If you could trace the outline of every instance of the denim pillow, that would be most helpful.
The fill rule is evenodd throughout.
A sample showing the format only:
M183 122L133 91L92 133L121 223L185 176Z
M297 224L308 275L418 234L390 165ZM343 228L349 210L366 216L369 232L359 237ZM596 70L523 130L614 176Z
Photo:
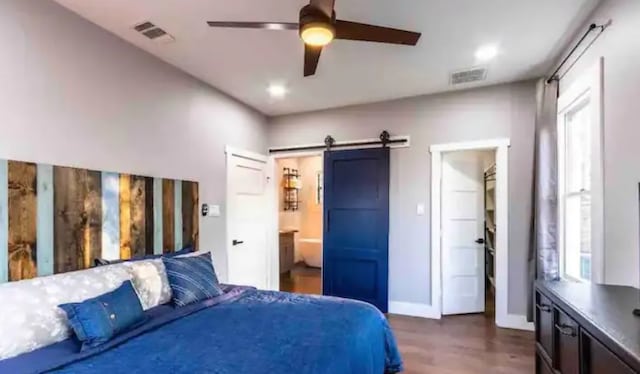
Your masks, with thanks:
M81 351L104 344L117 335L141 324L147 321L140 302L130 280L124 282L115 290L79 303L71 303L58 305L67 315L70 324L77 338L82 344Z
M123 260L119 259L117 260L110 260L99 258L94 258L94 267L104 266L114 264L126 262L143 261L143 260L158 259L162 257L172 257L179 256L187 254L194 252L194 248L190 245L177 251L163 254L157 254L141 256L132 258L127 260Z
M172 292L172 298L175 305L181 307L193 303L222 295L223 291L219 284L218 280L215 273L210 254L206 253L201 256L162 258Z

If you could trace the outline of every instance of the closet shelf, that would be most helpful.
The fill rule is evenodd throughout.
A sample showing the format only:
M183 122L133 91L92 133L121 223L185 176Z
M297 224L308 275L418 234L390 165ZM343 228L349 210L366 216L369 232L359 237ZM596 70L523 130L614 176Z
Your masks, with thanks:
M495 290L495 278L496 256L495 244L496 240L495 209L496 211L496 171L495 164L494 164L484 170L484 212L485 220L484 224L485 232L484 230L485 262L485 272L486 280Z

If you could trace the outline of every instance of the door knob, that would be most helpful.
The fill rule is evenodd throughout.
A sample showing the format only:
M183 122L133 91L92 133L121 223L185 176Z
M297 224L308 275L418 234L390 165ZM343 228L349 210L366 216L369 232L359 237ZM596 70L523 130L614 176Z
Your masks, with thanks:
M478 238L475 242L478 244L484 244L485 242L486 241L482 238Z
M232 245L235 246L241 244L245 243L244 242L244 241L235 240L235 239L232 241Z

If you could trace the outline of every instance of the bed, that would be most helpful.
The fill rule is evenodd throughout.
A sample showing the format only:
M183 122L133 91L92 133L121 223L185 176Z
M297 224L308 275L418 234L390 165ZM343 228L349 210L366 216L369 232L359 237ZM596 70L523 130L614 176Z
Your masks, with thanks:
M248 287L224 285L224 295L180 308L175 308L166 304L145 311L149 318L146 323L117 337L103 346L79 352L77 342L72 338L0 362L0 373L111 373L173 373L259 374L263 373L328 374L372 374L395 373L402 371L402 362L391 330L384 315L371 305L361 302L329 297L300 295L271 291L261 291Z

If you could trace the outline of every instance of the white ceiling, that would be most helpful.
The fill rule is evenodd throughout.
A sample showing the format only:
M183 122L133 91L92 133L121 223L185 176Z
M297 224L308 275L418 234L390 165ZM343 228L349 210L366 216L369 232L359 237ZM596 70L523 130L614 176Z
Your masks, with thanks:
M130 42L268 115L276 115L342 106L452 90L448 81L450 72L477 65L474 55L476 49L483 44L496 43L500 46L500 55L489 64L488 78L481 86L542 76L550 69L551 60L596 4L595 0L336 0L337 18L422 32L423 36L417 47L410 47L335 40L323 53L317 73L314 77L302 78L303 46L295 31L271 31L208 28L205 21L275 21L298 22L298 10L309 1L301 0L55 0L59 3ZM165 45L154 43L131 29L132 25L145 20L150 20L177 38L175 43ZM284 99L274 100L265 91L271 82L284 82L291 92Z

